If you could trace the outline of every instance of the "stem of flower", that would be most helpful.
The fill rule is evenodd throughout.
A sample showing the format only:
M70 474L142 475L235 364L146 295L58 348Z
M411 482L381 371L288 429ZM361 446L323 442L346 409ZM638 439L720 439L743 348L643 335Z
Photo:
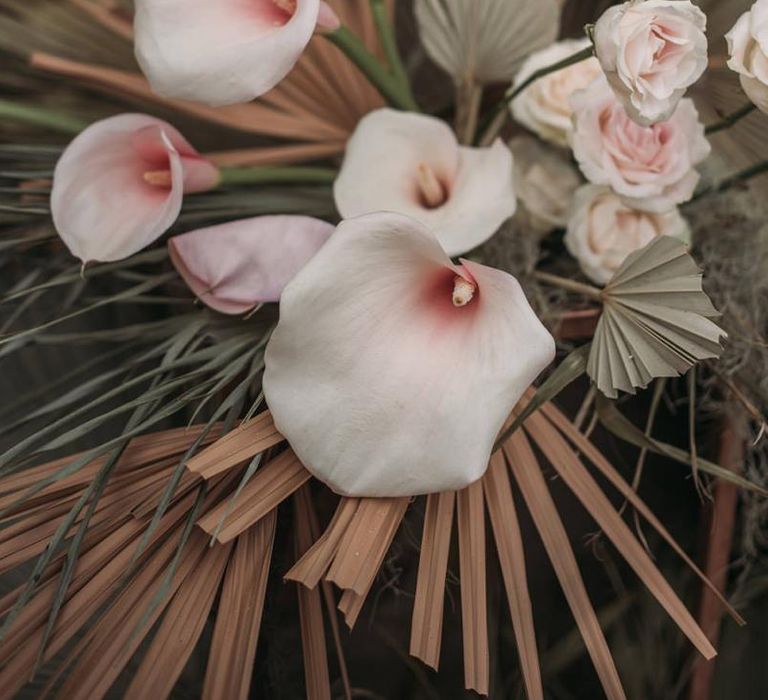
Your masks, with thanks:
M361 71L392 106L408 111L420 111L409 91L405 89L398 79L383 66L379 62L358 37L344 25L334 31L321 34L339 48Z
M477 126L483 91L483 87L470 80L456 88L456 107L455 130L461 144L468 145L472 143Z
M729 128L737 123L743 118L753 112L757 107L751 102L744 105L734 112L727 115L720 121L706 127L705 134L710 135Z
M510 87L506 92L504 97L494 108L490 114L478 143L482 146L487 146L495 139L509 116L508 105L532 84L541 78L570 66L581 62L593 56L594 48L590 46L556 63L541 68L533 73L519 85Z
M384 0L370 0L370 4L372 15L379 39L391 73L400 86L404 94L408 96L409 100L415 105L409 79L398 48L395 35Z
M768 172L768 161L763 161L738 172L724 179L716 185L706 188L695 194L689 202L694 202L707 195L718 193L725 191L740 183L745 182L755 177Z
M9 100L0 100L0 118L22 123L51 129L68 134L78 134L87 127L88 123L71 116L43 108L34 106L20 104Z
M602 301L602 292L599 288L538 270L532 274L538 281L586 296L592 299Z
M336 178L337 172L332 169L313 167L287 167L221 168L220 186L263 184L332 184Z

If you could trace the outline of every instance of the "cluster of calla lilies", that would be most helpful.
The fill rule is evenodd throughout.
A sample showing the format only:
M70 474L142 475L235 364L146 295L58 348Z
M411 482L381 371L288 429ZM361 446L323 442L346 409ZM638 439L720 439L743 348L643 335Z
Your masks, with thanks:
M340 494L356 496L401 496L459 489L483 476L497 435L524 391L554 359L554 342L511 275L468 260L451 261L487 241L516 210L513 158L508 146L497 139L484 146L461 146L450 126L435 117L384 108L362 118L350 140L332 192L342 221L338 227L306 216L271 216L235 221L174 236L168 243L173 263L194 293L208 306L225 314L242 314L263 303L280 301L280 319L267 348L264 392L274 420L306 467ZM551 115L552 93L511 102L512 112L533 131L546 130L554 143L569 144L591 189L583 222L595 211L614 217L622 206L643 211L635 237L644 242L659 221L681 223L668 212L691 197L699 177L694 168L710 151L694 106L683 94L706 68L705 15L687 0L636 0L608 9L579 50L594 48L597 57L581 67L582 90L568 96L572 113ZM53 222L66 245L83 263L113 261L130 256L160 238L176 222L185 195L215 188L221 173L166 122L141 114L122 114L91 125L70 144L55 169L52 199ZM331 8L318 0L254 0L248 3L177 0L136 0L136 56L156 93L218 106L251 100L267 92L288 74L315 32L333 31L340 25ZM592 243L582 246L569 235L569 249L605 283L600 264L586 261ZM760 79L762 63L753 60L748 85ZM531 65L520 72L519 84L534 71ZM597 198L617 198L595 210ZM749 32L742 22L734 41Z

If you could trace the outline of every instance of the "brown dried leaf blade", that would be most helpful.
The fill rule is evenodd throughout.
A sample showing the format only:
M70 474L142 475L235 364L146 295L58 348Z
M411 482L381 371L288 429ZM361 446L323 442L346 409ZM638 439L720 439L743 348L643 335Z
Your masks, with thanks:
M568 602L604 689L609 700L625 700L625 696L617 670L593 607L590 601L566 532L543 476L537 459L525 435L518 430L503 447L510 467L543 542L561 586Z
M248 697L259 631L264 604L276 524L276 512L273 511L237 538L227 569L223 584L207 667L203 692L203 699L230 698L234 700L244 700Z

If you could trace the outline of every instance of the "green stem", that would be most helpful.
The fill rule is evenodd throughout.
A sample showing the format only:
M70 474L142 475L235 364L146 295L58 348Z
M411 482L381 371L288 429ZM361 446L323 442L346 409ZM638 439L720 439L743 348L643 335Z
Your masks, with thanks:
M413 97L406 91L393 74L386 70L370 52L360 39L346 27L342 26L334 31L322 35L340 49L361 71L392 106L408 111L419 111Z
M391 72L405 94L415 105L408 76L400 54L386 5L384 0L370 0L370 5L379 40Z
M74 117L43 108L22 104L7 100L0 99L0 118L36 126L52 129L67 134L79 134L89 124Z
M489 145L496 137L506 121L508 114L508 105L525 90L541 78L558 71L581 62L593 56L593 47L590 46L549 66L544 66L533 73L519 85L510 87L506 92L504 98L497 103L487 120L487 125L479 141L479 145Z
M599 288L555 275L541 271L534 271L534 278L546 284L559 287L588 297L597 300L602 300L602 293Z
M336 178L337 172L332 169L316 167L287 167L222 168L220 186L225 186L253 184L332 184Z
M763 161L738 172L724 179L716 185L706 188L695 194L689 202L693 202L707 195L718 193L725 191L740 183L745 182L757 176L768 173L768 161Z
M744 105L734 112L727 115L720 121L706 127L705 134L710 135L729 128L754 111L757 107L751 102Z

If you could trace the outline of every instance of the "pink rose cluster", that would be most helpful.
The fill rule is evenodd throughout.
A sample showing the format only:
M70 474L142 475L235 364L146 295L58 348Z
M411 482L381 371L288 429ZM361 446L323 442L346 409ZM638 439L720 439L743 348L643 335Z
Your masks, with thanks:
M691 199L701 176L696 168L711 152L695 103L683 94L702 74L707 66L706 16L688 0L634 0L609 8L594 27L595 52L603 72L588 86L571 94L572 124L568 139L583 176L590 182L575 195L566 238L569 250L577 257L584 272L595 282L606 283L617 266L617 250L624 256L648 242L648 235L636 236L639 221L644 232L685 237L687 229L677 207ZM600 235L610 227L612 236Z

